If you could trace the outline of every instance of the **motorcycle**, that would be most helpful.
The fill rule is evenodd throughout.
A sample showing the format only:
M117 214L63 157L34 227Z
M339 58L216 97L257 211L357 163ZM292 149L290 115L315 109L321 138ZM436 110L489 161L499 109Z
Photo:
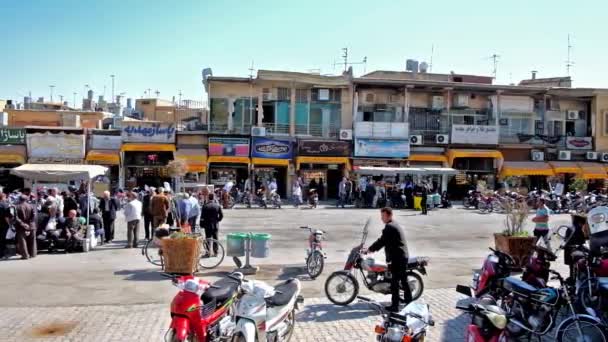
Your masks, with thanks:
M424 342L426 335L427 326L434 326L435 322L431 318L428 305L420 302L411 302L398 313L387 312L381 304L365 297L358 296L359 301L367 303L380 313L382 317L382 323L375 326L374 331L376 334L376 341L388 342L397 341Z
M308 202L311 208L317 208L319 200L318 194L316 190L317 189L310 189L308 195Z
M471 207L478 208L479 202L480 193L478 191L470 190L467 193L467 194L463 200L463 206L467 209Z
M166 275L172 279L173 284L180 289L171 302L171 324L165 335L165 342L197 341L199 342L224 341L232 335L235 325L229 314L230 310L238 295L238 289L243 278L242 274L234 273L212 284L202 279L192 276L183 276L177 277Z
M246 195L245 199L247 208L250 208L255 204L262 208L267 208L267 200L264 189L258 189L253 197L248 194Z
M301 290L300 281L292 278L273 287L261 281L243 281L241 288L241 296L235 307L234 316L235 329L231 339L232 342L274 341L272 342L289 341L295 329L295 315L303 301L303 297L299 295Z
M309 247L307 250L307 256L306 261L307 271L311 279L315 279L322 273L324 266L324 259L326 259L326 255L323 251L322 244L324 237L325 232L322 230L314 229L314 231L311 227L303 226L302 225L301 229L306 229L310 232L308 240Z
M273 188L270 193L270 204L275 208L281 209L281 198L279 194Z
M498 306L495 300L489 296L481 298L478 302L465 305L457 305L456 308L465 312L471 315L471 322L466 328L465 341L474 342L508 342L508 334L505 329L508 321L506 312Z
M507 254L491 248L489 248L492 253L487 256L479 273L474 273L472 287L457 284L456 291L467 296L475 298L480 298L485 295L489 295L493 297L497 297L499 293L498 282L501 279L510 276L511 273L520 269L513 258Z
M327 279L324 287L326 295L331 302L337 305L347 305L354 301L360 290L360 286L357 275L361 278L365 287L371 291L383 294L391 294L390 286L392 275L385 263L381 263L370 257L364 259L362 251L367 238L370 220L368 220L363 229L361 243L356 246L351 250L343 270L333 272ZM417 300L422 295L424 284L421 275L426 275L426 268L430 258L422 257L411 257L408 259L407 272L407 279L412 295L412 301Z

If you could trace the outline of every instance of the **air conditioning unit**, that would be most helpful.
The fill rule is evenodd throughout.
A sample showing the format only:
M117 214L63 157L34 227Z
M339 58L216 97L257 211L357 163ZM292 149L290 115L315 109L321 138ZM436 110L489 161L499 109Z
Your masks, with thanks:
M531 156L532 161L543 161L544 159L544 152L538 151L532 151Z
M438 110L443 109L445 105L444 102L444 97L442 96L433 96L431 105L432 109L434 109Z
M570 160L571 158L571 151L567 151L563 150L558 152L558 160Z
M597 160L598 158L598 153L596 152L586 152L586 159L589 160Z
M266 136L266 128L264 127L257 126L253 126L251 129L251 135L253 136L257 136L262 137Z
M468 107L469 105L469 95L467 94L456 94L453 102L454 107Z
M413 145L422 145L423 143L423 136L421 135L414 135L410 136L410 144Z
M449 142L449 135L445 134L437 134L436 137L436 143L439 144L448 144Z
M567 119L570 120L575 120L579 119L579 111L575 110L568 110L567 113Z
M340 140L352 140L352 129L341 129L340 132L340 136L339 134Z
M604 162L608 163L608 153L602 153L601 156L600 160L603 162Z

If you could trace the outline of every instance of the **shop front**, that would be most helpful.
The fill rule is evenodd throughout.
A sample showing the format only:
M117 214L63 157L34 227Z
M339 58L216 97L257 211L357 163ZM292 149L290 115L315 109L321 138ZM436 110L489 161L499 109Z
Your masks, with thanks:
M503 161L503 156L499 151L495 150L452 149L447 151L448 164L452 167L460 172L448 183L448 191L450 195L455 198L461 198L471 189L481 190L485 189L494 190L496 186L496 178L497 170L501 169Z
M385 174L366 174L361 170L379 168L385 168L392 170L400 168L404 162L404 158L408 158L410 151L409 140L378 139L360 138L356 138L354 145L353 170L358 172L354 172L357 176L357 184L360 177L364 177L375 180L377 182L381 182L387 187L391 188L403 180L404 174L390 172Z
M251 161L254 177L258 182L267 182L273 179L276 180L278 193L281 197L286 198L289 193L290 195L289 176L290 162L293 158L294 151L293 150L294 145L293 141L287 140L280 140L258 137L253 137L251 147Z
M250 142L249 138L213 137L209 137L209 150L208 165L209 169L208 173L209 183L215 186L224 186L228 181L232 181L236 185L244 184L249 175L250 160L249 155L249 150Z
M110 181L110 188L117 188L120 174L120 159L122 139L120 130L92 130L88 136L88 151L85 160L87 164L106 166L108 170L107 174Z
M343 176L348 176L351 169L349 158L351 154L351 143L344 141L322 140L298 140L298 155L296 159L296 169L299 175L305 183L305 192L311 185L317 187L320 199L337 199L338 185Z
M0 128L0 187L2 187L4 192L9 192L13 190L22 188L24 184L22 179L11 174L9 171L16 167L26 163L26 155L25 140L26 134L24 129L14 128Z
M207 166L207 151L204 149L185 149L179 148L175 153L175 159L183 161L186 167L186 174L184 178L185 185L183 186L188 187L187 183L192 183L197 184L206 182Z
M176 129L173 124L150 122L129 122L123 124L122 131L121 164L124 175L121 179L127 188L151 186L158 187L163 186L164 182L171 184L172 179L167 166L174 158Z
M551 184L555 175L553 168L547 162L533 161L504 161L498 177L502 183L512 191L517 191L521 193L526 193L534 188L548 190L554 187L555 184Z
M608 179L608 175L605 167L603 164L590 162L580 162L579 165L581 172L578 177L587 180L588 184L588 191L596 190L605 189L606 185L606 179Z

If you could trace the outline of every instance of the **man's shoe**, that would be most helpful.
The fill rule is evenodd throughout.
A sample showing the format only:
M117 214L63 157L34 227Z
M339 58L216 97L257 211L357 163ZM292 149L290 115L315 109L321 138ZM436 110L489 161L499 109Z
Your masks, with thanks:
M392 306L386 306L384 307L385 311L390 312L397 312L399 311L398 307L395 307L391 305Z

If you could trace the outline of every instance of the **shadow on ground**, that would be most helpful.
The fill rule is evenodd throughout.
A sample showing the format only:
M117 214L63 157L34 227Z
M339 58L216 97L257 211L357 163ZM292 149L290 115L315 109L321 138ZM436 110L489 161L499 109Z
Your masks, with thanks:
M318 304L306 305L302 311L298 313L297 320L303 322L331 322L343 320L360 319L368 318L377 314L368 304L362 303L356 303L349 306L337 306L333 304Z

